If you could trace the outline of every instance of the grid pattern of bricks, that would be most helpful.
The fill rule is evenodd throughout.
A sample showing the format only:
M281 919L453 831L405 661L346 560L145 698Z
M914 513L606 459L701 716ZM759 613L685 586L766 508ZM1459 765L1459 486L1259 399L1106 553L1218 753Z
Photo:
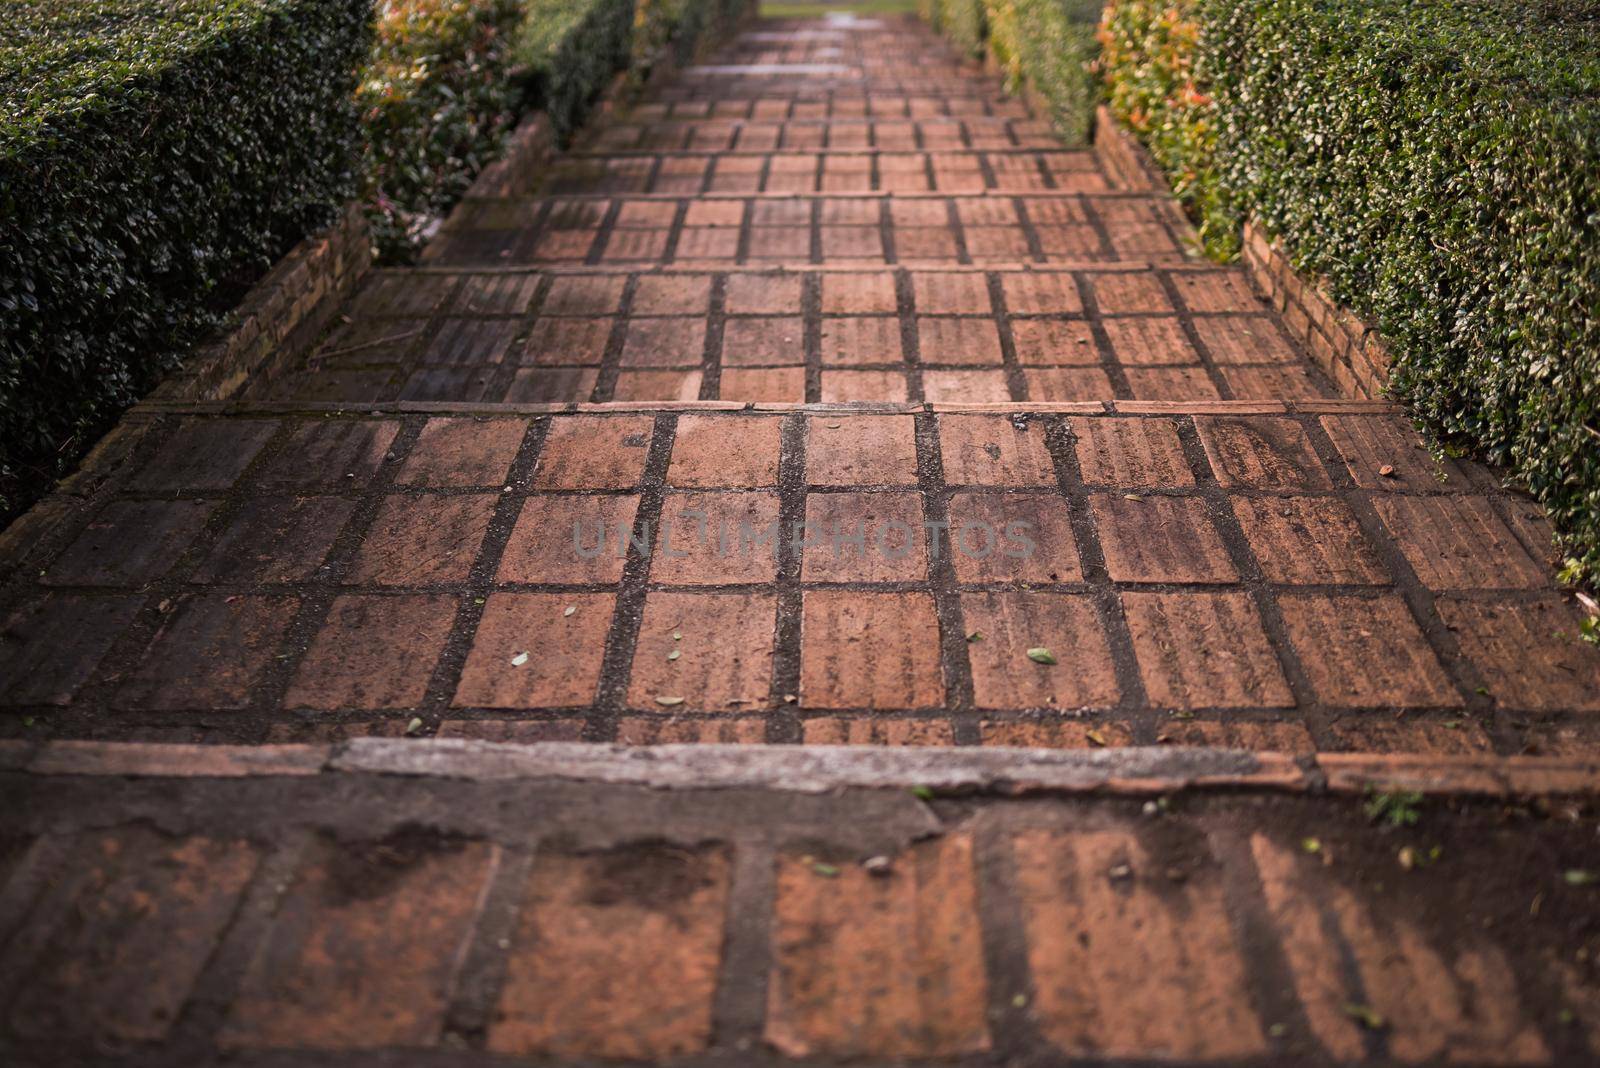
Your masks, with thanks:
M1079 745L1275 738L1275 748L1364 748L1428 729L1444 748L1515 751L1583 724L1600 706L1600 652L1577 638L1577 620L1551 583L1538 511L1471 464L1434 464L1395 415L1333 401L1276 414L1108 412L629 411L519 416L165 417L149 421L111 491L18 564L7 590L7 731L42 716L58 734L257 741L404 729L415 716L430 733L524 739ZM1023 523L1031 552L1009 542L1010 524ZM1058 664L1034 664L1025 652L1048 647Z
M677 157L671 173L631 173L633 167L616 166L610 175L584 182L590 188L615 181L650 186L683 180L692 191L618 198L605 195L477 200L462 204L426 256L437 266L513 266L591 264L796 266L848 262L887 264L1036 264L1188 262L1184 247L1187 231L1165 203L1130 195L1091 196L1062 189L1049 195L995 191L985 196L982 173L959 194L861 195L810 192L830 183L815 160L849 159L868 166L873 157L814 156L800 172L761 170L762 157L736 156L709 163L702 157ZM939 183L935 170L898 172L916 183ZM802 189L790 195L770 192L774 182L792 182ZM882 182L885 172L859 171L863 184ZM724 192L729 186L770 190L760 195ZM1025 172L1017 172L1019 185L1036 181Z
M0 1045L12 1063L207 1063L244 1058L419 1057L444 1065L482 1064L486 1056L538 1058L543 1063L836 1064L905 1062L1045 1063L1076 1057L1134 1063L1588 1063L1600 1049L1600 996L1573 954L1570 918L1586 913L1585 888L1563 885L1562 868L1583 864L1593 837L1577 823L1522 818L1513 827L1482 812L1430 812L1428 840L1441 843L1442 861L1402 876L1356 812L1301 798L1198 801L1154 820L1128 801L917 802L903 791L858 790L814 797L754 790L675 792L671 804L644 804L601 787L337 775L209 780L71 780L0 772L0 790L35 798L0 849L0 927L18 933L0 946ZM117 814L145 804L152 788L172 802L160 831ZM1495 870L1538 887L1545 906L1531 913ZM403 821L419 809L430 813L427 829Z
M394 271L374 275L335 330L295 373L256 385L257 398L333 402L447 401L496 402L732 400L750 402L1053 402L1100 398L1176 401L1202 399L1307 399L1334 395L1331 385L1301 355L1236 271L1182 266L1161 270L1083 267L1077 270L944 268L763 270Z

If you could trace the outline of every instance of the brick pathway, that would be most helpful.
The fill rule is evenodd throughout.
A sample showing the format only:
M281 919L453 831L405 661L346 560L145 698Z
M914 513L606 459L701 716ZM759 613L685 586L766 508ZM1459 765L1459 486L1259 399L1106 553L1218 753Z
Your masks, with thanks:
M1575 1064L1600 1055L1591 802L1600 790L1600 658L1552 577L1548 530L1537 509L1477 464L1432 460L1393 407L1341 399L1238 272L1189 259L1183 217L1156 190L1123 188L1093 152L1071 150L912 23L768 23L590 131L532 190L464 203L417 269L377 272L318 350L214 404L156 393L59 490L0 538L0 1048L7 1063L348 1064L359 1049L461 1066L493 1054L738 1066L921 1059L967 1064L1432 1061ZM1359 813L1368 790L1436 795L1415 827L1380 832Z
M30 755L0 744L0 796L11 832L0 844L0 990L8 991L0 1046L9 1064L483 1064L490 1053L590 1065L598 1058L709 1065L878 1063L1053 1064L1085 1056L1099 1063L1590 1063L1600 1052L1600 988L1594 983L1595 891L1568 874L1593 869L1592 821L1507 817L1502 807L1423 805L1415 827L1389 833L1371 828L1330 768L1334 798L1307 798L1298 767L1208 769L1230 792L1177 795L1178 764L1139 767L1080 753L1056 783L1115 783L1108 796L1007 799L964 788L960 797L861 787L849 767L816 768L785 784L783 768L727 760L702 747L661 760L566 771L568 760L367 739L332 753L306 747L242 750L58 744ZM892 782L914 769L881 765L871 777ZM1052 778L1039 766L1011 780ZM1600 783L1593 768L1568 783Z
M1094 152L1062 150L1022 106L949 59L922 29L815 25L760 30L590 131L529 195L465 203L420 269L378 272L319 351L222 404L153 400L131 415L73 482L8 534L3 731L13 734L253 743L406 732L496 739L1067 746L1202 744L1288 751L1595 752L1600 652L1576 639L1576 617L1552 582L1548 531L1536 508L1472 464L1432 461L1391 407L1337 399L1237 271L1186 260L1182 216L1155 190L1118 191Z

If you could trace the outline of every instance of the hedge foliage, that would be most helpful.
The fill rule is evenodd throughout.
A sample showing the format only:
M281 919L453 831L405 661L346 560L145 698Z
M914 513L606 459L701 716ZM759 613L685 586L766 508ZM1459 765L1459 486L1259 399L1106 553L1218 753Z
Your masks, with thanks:
M1087 143L1100 90L1091 68L1097 52L1096 27L1101 11L1101 0L919 0L918 14L974 58L988 54L1004 72L1008 91L1015 93L1029 87L1042 98L1059 133L1068 143Z
M1107 13L1104 62L1113 106L1149 143L1203 219L1212 250L1226 254L1245 215L1286 238L1298 268L1326 278L1333 295L1374 324L1391 341L1392 391L1446 450L1508 465L1545 506L1570 547L1569 578L1593 582L1600 574L1600 5L1591 0L1188 0L1166 3L1118 2Z
M1091 67L1097 53L1096 28L1102 9L1101 0L986 0L985 15L988 26L988 49L1006 75L1008 91L1017 92L1026 86L1038 94L1049 108L1049 116L1058 131L1068 143L1085 144L1089 140L1094 108L1100 94Z
M0 27L0 511L11 512L73 462L82 449L218 320L217 312L302 235L329 222L356 191L359 138L353 98L357 70L371 46L368 0L30 0L8 4Z
M633 0L529 0L514 46L513 60L523 108L545 110L558 136L565 141L579 127L590 105L614 75L630 59L632 26L635 12Z
M515 121L519 95L508 79L512 43L522 12L521 0L380 0L376 12L376 41L356 94L365 135L362 194L382 259L405 260L420 246L428 226L463 194L480 169L497 156Z

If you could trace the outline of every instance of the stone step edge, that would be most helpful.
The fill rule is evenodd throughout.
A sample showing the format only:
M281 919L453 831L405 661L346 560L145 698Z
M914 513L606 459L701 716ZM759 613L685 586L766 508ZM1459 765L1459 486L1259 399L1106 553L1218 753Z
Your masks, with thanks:
M907 789L939 795L1079 795L1148 796L1211 791L1251 791L1351 795L1400 790L1432 796L1495 798L1600 795L1600 758L1529 756L1256 752L1212 747L1140 747L1081 750L739 745L673 745L642 747L581 743L516 744L454 739L363 738L323 745L240 746L88 741L0 741L0 770L34 775L192 779L337 775L377 775L493 782L545 780L676 790L751 788L810 794L849 788Z
M538 403L397 401L368 403L277 401L143 401L129 411L133 415L276 415L291 414L512 416L602 413L737 412L762 413L811 413L832 415L947 414L1213 415L1343 414L1384 416L1404 414L1400 406L1384 401L1329 398L1291 401L1227 400L1168 401L1100 400L1073 402L1043 402L1021 401L974 403L936 402L853 402L831 403L712 401L634 401Z

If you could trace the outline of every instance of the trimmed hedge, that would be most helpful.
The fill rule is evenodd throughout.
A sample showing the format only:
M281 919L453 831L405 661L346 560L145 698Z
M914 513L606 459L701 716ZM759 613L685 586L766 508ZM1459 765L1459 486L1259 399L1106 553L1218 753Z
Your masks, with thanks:
M974 59L983 56L987 32L984 4L984 0L933 0L935 11L934 25L962 51Z
M529 0L514 46L513 59L516 80L521 92L521 107L546 111L559 138L565 142L583 121L590 105L611 79L630 59L634 0Z
M1091 67L1098 50L1095 31L1102 10L1100 0L985 0L989 50L1006 75L1008 91L1016 92L1027 86L1042 98L1049 110L1049 118L1064 140L1074 144L1086 144L1090 137L1093 112L1100 93Z
M306 234L328 223L355 193L359 137L353 98L357 70L370 49L369 0L35 0L8 5L0 39L0 510L10 513L70 466L84 448L219 320L219 313L275 259Z
M519 95L508 79L512 44L522 12L522 0L380 0L376 14L376 37L372 57L355 95L365 133L362 196L382 260L407 260L423 242L428 226L464 193L479 170L498 155L516 117Z
M1100 88L1091 68L1097 52L1096 27L1101 11L1100 0L919 0L919 15L956 44L961 51L976 58L988 54L1005 74L1007 92L1016 93L1028 86L1045 102L1052 123L1067 143L1087 144Z
M1212 251L1226 254L1246 214L1287 239L1298 268L1326 278L1333 295L1374 324L1392 345L1392 389L1445 450L1508 465L1545 506L1570 548L1568 578L1591 582L1600 576L1600 5L1591 0L1188 0L1178 3L1115 3L1105 23L1105 65L1113 106L1149 143L1204 221Z

